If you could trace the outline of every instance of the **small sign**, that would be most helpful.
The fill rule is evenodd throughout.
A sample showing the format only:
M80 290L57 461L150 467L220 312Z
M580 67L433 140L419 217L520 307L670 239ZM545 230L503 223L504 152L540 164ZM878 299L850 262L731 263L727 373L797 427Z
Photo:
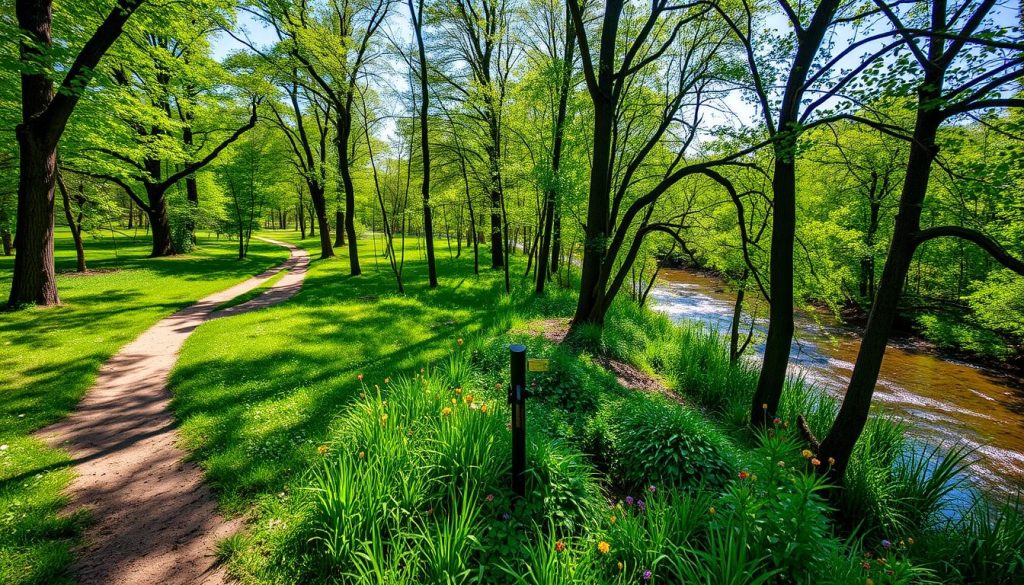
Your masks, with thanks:
M528 371L533 372L545 372L549 371L550 359L528 359Z

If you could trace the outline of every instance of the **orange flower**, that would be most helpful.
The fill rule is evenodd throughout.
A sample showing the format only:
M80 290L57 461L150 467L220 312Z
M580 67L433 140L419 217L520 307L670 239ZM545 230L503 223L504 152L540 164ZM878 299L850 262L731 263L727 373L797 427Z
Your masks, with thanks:
M598 551L602 554L607 554L610 550L610 544L607 542L602 540L597 544Z
M555 545L555 547L556 551L560 553L564 551L566 547L565 546L564 542L560 540L558 540Z
M357 379L361 382L362 382L364 377L362 373L360 373L357 375Z
M322 445L318 447L318 452L320 455L324 455L328 452L328 448L327 445Z
M474 400L474 396L472 394L468 394L464 396L464 401L468 404L472 404Z
M821 462L820 460L816 458L812 458L810 461L813 466L818 466L822 463Z
M488 405L485 403L483 404L482 404L480 408L481 412L486 413L487 413L488 409Z

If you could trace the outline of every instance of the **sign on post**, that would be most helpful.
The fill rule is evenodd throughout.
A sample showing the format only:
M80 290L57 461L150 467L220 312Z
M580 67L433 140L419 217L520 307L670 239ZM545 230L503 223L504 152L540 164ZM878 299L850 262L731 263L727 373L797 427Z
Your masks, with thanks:
M526 346L519 344L510 345L510 359L511 381L508 392L508 399L511 406L512 454L512 488L517 497L522 498L525 494L526 444L525 417L526 380Z

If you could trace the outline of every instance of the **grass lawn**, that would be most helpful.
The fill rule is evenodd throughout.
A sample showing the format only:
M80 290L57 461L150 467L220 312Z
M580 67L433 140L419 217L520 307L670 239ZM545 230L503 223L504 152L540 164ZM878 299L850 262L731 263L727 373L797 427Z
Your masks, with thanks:
M497 309L508 304L500 271L482 270L480 276L473 275L471 254L450 260L446 250L438 247L439 288L428 289L425 264L419 260L419 248L409 243L404 278L407 295L399 297L388 261L375 254L372 239L360 240L362 277L350 277L346 250L338 248L339 257L320 261L318 238L299 239L292 231L267 231L268 237L293 242L307 249L313 258L302 291L288 302L262 311L204 324L187 340L171 379L176 414L184 421L181 429L187 447L196 451L228 510L238 512L248 508L254 496L276 494L307 468L337 411L358 392L357 374L363 373L368 380L415 369L444 357L458 339L491 328L503 313Z
M0 583L58 583L68 558L68 548L83 519L59 517L57 513L65 501L61 493L72 477L67 455L30 437L30 433L65 416L88 390L103 362L153 323L202 297L228 287L283 261L289 255L284 248L253 240L248 260L237 261L237 243L200 234L199 247L192 254L161 259L147 259L150 243L146 235L87 237L85 244L89 272L85 275L74 274L75 254L69 231L60 228L56 233L55 259L62 306L0 313L0 453ZM0 257L0 289L5 300L10 285L13 257Z

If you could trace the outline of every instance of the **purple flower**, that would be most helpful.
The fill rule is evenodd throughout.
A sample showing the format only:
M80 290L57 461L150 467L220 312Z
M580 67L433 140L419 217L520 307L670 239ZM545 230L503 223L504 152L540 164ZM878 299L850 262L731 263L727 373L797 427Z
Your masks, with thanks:
M511 519L511 513L506 511L502 515L502 519L507 521Z
M644 512L646 506L644 500L643 501L642 499L637 501L637 507L640 512Z
M650 581L653 575L651 570L648 569L643 572L642 577L643 581Z
M634 502L634 498L631 496L627 496L625 500L625 502L627 505L628 506L632 506Z
M885 549L889 549L892 545L892 544L889 540L885 539L881 540L881 544Z
M655 485L651 485L648 487L648 491L653 494L655 493L657 488L656 487Z

